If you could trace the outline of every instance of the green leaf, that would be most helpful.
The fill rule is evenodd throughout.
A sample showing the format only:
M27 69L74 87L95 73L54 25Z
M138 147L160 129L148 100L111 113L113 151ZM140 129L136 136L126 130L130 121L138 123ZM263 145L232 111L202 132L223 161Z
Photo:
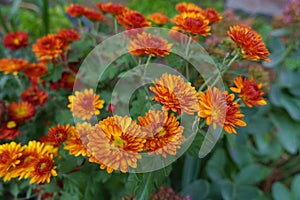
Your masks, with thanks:
M287 35L293 32L292 31L291 29L284 28L280 28L282 29L276 29L270 32L269 35L277 37Z
M268 62L264 61L263 64L265 66L271 68L276 66L281 63L285 56L285 46L281 41L279 37L272 37L269 44L270 44L269 47L271 51L271 55L269 56L270 62Z
M225 169L226 157L225 153L223 149L219 148L220 149L215 150L212 156L208 162L206 168L206 172L211 179L214 180L219 180L223 178L225 174L224 167Z
M286 186L279 182L277 182L272 185L272 195L274 199L275 200L291 200L292 198L292 197L289 191Z
M291 191L294 197L294 199L300 199L300 189L299 191L300 185L300 174L299 174L295 176L292 182L291 187Z
M254 184L259 182L263 180L271 173L271 169L262 165L258 164L251 164L241 169L241 171L236 175L235 179L235 183L240 184Z
M17 197L20 191L19 187L17 183L12 184L10 186L10 190L11 194L15 197Z
M198 179L200 180L196 180L190 184L186 185L181 192L181 194L185 196L189 196L192 199L203 200L207 197L209 193L210 187L209 183L205 180L204 180Z
M135 195L138 200L148 200L153 190L154 185L153 184L153 174L151 173L145 173L144 175L143 173L142 181L139 185L136 191Z
M300 104L299 99L293 98L293 97L286 94L282 94L280 97L280 102L281 100L282 105L288 112L293 119L297 121L300 121Z
M198 158L193 157L188 155L186 155L184 165L183 172L182 185L187 185L196 179L199 171L200 165L200 159Z

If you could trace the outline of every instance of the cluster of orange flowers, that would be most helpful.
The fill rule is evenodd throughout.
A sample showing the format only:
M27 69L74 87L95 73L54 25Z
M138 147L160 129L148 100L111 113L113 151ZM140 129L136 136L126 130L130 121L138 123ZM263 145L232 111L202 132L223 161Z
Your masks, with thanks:
M56 167L53 159L58 153L58 148L39 142L35 141L29 141L27 145L22 146L14 142L4 144L0 145L0 176L4 181L8 181L13 178L24 179L30 178L30 184L37 183L49 183L51 176L57 176Z

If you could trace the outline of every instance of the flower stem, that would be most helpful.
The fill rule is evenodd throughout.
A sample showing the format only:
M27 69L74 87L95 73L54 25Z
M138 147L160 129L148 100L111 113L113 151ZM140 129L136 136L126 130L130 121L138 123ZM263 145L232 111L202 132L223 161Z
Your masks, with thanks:
M116 35L118 32L118 24L116 16L114 19L114 29Z
M189 36L189 40L188 41L186 50L185 55L187 58L188 56L189 50L192 38L192 36ZM188 81L189 79L189 63L190 62L186 61L185 67L186 73L186 77Z
M24 87L18 75L14 75L15 78L18 84L23 91L24 89Z

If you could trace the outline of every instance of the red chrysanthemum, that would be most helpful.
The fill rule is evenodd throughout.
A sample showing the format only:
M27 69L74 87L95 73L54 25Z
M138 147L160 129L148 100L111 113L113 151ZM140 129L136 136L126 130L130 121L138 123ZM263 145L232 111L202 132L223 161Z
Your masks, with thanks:
M43 107L48 98L48 94L44 91L43 90L39 90L35 87L32 86L28 88L21 93L21 97L22 101L26 101L29 102L34 105L37 106Z
M74 42L80 39L81 36L80 35L78 32L72 29L64 29L60 30L57 34L57 35L62 37L65 41L70 42Z
M185 82L182 77L165 73L160 77L162 78L154 80L155 87L150 87L150 90L154 92L156 96L152 99L159 102L163 104L163 110L171 110L178 113L180 115L182 111L187 113L192 114L198 111L198 96L197 92L194 87L191 86L191 83Z
M216 10L211 8L206 8L208 9L205 9L202 13L206 19L208 19L210 23L211 24L219 22L222 18L222 17Z
M167 54L168 56L171 51L172 44L169 44L167 40L160 38L157 37L149 33L144 32L140 34L137 34L136 38L132 39L127 48L130 54L134 55L135 56L150 55L154 57L158 56L163 57Z
M143 15L137 11L131 10L127 8L125 8L121 14L117 16L117 18L118 22L128 30L136 28L149 27L151 26L151 22L147 21L147 20L144 15Z
M231 26L229 31L227 33L230 38L236 43L236 45L240 47L241 49L242 56L247 59L256 61L260 59L270 62L269 58L266 57L270 55L270 54L264 43L260 34L259 34L255 31L251 29L251 27L244 25L237 25L235 26Z
M209 25L209 20L205 18L206 17L202 14L198 12L184 12L177 15L172 19L172 20L175 25L176 25L177 29L182 31L186 33L190 33L195 35L199 35L206 36L210 35L210 32L211 28Z
M0 71L4 72L6 74L12 73L13 75L17 75L19 71L21 71L24 67L28 65L30 63L27 61L22 59L12 58L4 58L0 59Z
M39 63L31 63L33 64L29 64L25 66L22 70L23 73L28 77L40 77L46 74L47 74L47 66L45 64Z
M83 15L85 7L82 6L77 4L71 4L70 6L66 8L66 11L70 16L75 17L79 17Z
M18 122L22 122L26 120L31 119L34 115L36 111L34 107L31 103L27 102L13 102L9 104L8 109L8 114L10 118L17 121Z
M7 120L9 121L4 122L0 128L0 139L4 139L4 138L8 140L14 140L18 135L19 137L20 131L18 129L18 125L16 121L12 120Z
M203 11L201 8L196 5L192 3L181 2L183 3L178 3L176 6L176 10L181 13L186 12L195 12L199 13Z
M104 19L102 18L104 18L102 14L94 10L89 8L85 8L84 11L83 15L87 18L92 21L100 21Z
M56 167L54 164L53 156L51 153L50 155L44 156L40 158L35 162L33 166L33 170L30 174L31 180L30 179L30 184L37 183L37 184L44 183L50 183L51 176L57 176Z
M28 43L28 36L26 32L20 31L16 31L18 32L13 32L6 34L3 38L3 42L4 46L12 51L23 48L27 47Z
M68 124L64 126L59 124L57 126L53 127L50 128L48 134L39 139L41 140L40 141L57 147L58 146L59 146L66 140L68 133L70 130L70 125Z
M95 6L100 10L105 13L110 13L114 15L118 15L122 13L124 8L124 6L120 4L110 3L112 2L104 3L100 2L102 3L97 3Z
M167 16L159 12L155 13L154 13L148 16L148 19L152 21L156 24L160 25L164 25L164 24L168 23L169 19Z
M144 150L146 150L150 155L154 153L159 154L166 158L168 154L172 155L176 155L176 149L179 149L181 144L185 139L183 135L182 135L184 127L180 126L174 114L168 114L168 112L162 111L152 110L147 113L145 117L138 117L140 127L143 133L144 131L146 135L146 141L145 145Z
M248 107L264 105L268 104L262 96L264 93L262 89L263 85L262 84L258 84L252 79L254 78L244 78L240 76L238 76L234 82L235 86L230 88L233 92L237 93L238 95L244 102Z

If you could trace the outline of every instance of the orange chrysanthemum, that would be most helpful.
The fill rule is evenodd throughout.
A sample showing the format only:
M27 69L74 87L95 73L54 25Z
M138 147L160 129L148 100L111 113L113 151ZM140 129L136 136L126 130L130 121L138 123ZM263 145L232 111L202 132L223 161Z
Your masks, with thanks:
M70 127L70 129L68 132L67 139L66 137L64 149L69 150L69 153L75 156L80 156L78 155L86 156L90 156L89 152L88 151L81 138L81 137L83 138L85 136L81 136L80 137L79 132L83 135L85 132L84 128L88 127L86 126L81 124L77 124L76 128L74 127ZM91 126L89 130L93 130ZM90 131L89 132L90 134Z
M30 180L30 184L36 183L38 184L45 183L49 183L51 178L51 176L57 176L56 167L54 164L53 156L54 155L50 154L40 158L35 162L33 166L33 170L30 174L31 179Z
M173 22L176 26L178 30L181 30L185 32L185 33L189 33L197 35L207 36L211 34L210 33L211 28L209 25L209 20L205 18L206 17L202 14L198 12L184 12L177 15L172 19Z
M31 103L27 102L23 101L25 102L13 102L9 104L8 109L8 114L10 118L17 121L18 122L22 122L31 119L34 115L36 111L34 107Z
M9 121L4 122L0 128L0 139L4 139L4 138L8 140L12 140L16 138L18 135L19 137L20 131L18 129L18 125L16 121L12 120L7 120Z
M182 110L183 111L189 114L192 114L198 111L198 96L197 92L194 87L192 87L190 82L186 83L182 77L165 73L161 78L154 81L155 87L150 87L151 92L152 91L157 95L152 99L163 104L163 110L171 110L178 113L180 115Z
M240 126L246 126L246 123L241 120L239 120L245 116L240 113L238 106L240 105L236 102L233 102L234 98L234 94L228 94L227 91L221 92L219 89L215 88L212 89L209 87L205 95L201 90L200 93L199 110L198 115L202 118L206 118L206 124L208 125L213 124L213 128L215 129L217 125L222 126L227 133L232 133L232 132L236 133L235 127Z
M22 70L23 73L28 77L40 77L46 74L47 74L47 66L41 63L31 63L33 64L29 64L25 66Z
M124 6L120 4L110 3L112 2L106 3L104 3L100 2L102 3L97 3L95 6L100 10L105 13L110 13L114 15L118 15L122 13L124 8Z
M78 32L72 29L64 29L60 30L57 34L57 35L62 37L65 41L70 42L74 42L80 39L81 36L80 35Z
M38 106L43 107L46 102L48 98L48 94L44 91L42 90L38 90L36 87L32 86L28 88L21 93L21 97L22 101L26 101L36 106Z
M84 120L89 119L87 120L91 119L94 114L99 116L100 112L99 109L103 108L104 102L104 100L100 100L100 96L95 94L94 95L93 89L86 89L82 92L76 91L74 96L69 96L69 100L70 104L68 106L73 114L74 116L82 118Z
M143 15L137 11L131 10L127 8L124 8L123 12L119 15L117 17L118 22L128 30L136 28L149 27L151 26L151 22L147 21L147 20L144 15Z
M89 8L85 8L84 11L83 15L87 18L92 21L100 21L104 19L102 18L104 18L102 14L94 10Z
M150 55L154 57L158 56L163 57L167 54L168 56L171 51L172 44L169 44L167 40L160 38L157 37L149 33L144 32L142 33L137 35L135 39L132 39L127 48L130 54L134 55L135 56Z
M152 110L147 113L145 117L138 117L142 132L145 132L146 136L146 141L145 145L144 150L146 150L150 155L154 153L159 154L166 158L167 154L176 155L176 149L180 149L180 145L185 139L183 135L182 135L184 127L180 126L174 114L168 114L167 112L163 111Z
M32 49L32 50L35 54L41 61L52 60L59 57L63 52L69 48L69 46L65 40L60 36L59 36L56 34L49 34L37 40L37 43L33 44Z
M211 24L219 22L222 18L222 17L216 10L211 8L206 8L208 9L205 9L202 13L206 19L208 19L210 23Z
M233 92L237 93L239 96L244 102L248 107L263 105L266 105L267 103L263 97L262 96L264 93L262 89L263 85L262 84L258 84L252 79L254 78L244 78L240 76L238 76L234 82L235 86L230 88Z
M9 33L3 37L3 43L4 47L8 48L11 52L12 51L23 48L27 47L28 43L28 36L26 32L20 31L15 32Z
M21 59L11 58L4 58L0 59L0 71L4 72L6 74L12 73L13 75L17 75L19 71L23 69L25 66L29 64L29 62L25 60Z
M148 19L159 25L163 25L167 23L168 23L169 19L167 16L159 12L155 13L154 13L148 16Z
M70 130L70 125L68 124L64 126L59 124L57 126L53 127L50 128L48 134L40 139L40 141L45 143L50 144L54 146L59 146L66 140L68 133Z
M123 117L117 116L109 117L103 120L95 126L94 133L87 135L88 139L88 149L92 156L102 163L107 167L114 170L119 169L123 173L127 172L129 167L136 168L137 166L137 159L141 158L139 152L143 151L144 147L145 139L143 139L144 135L141 131L140 127L131 118L127 116ZM106 170L109 172L110 170Z
M270 54L264 43L260 34L259 34L255 31L251 29L251 27L244 25L238 25L234 26L231 26L229 31L227 33L228 35L241 49L242 56L246 59L247 59L256 61L260 59L270 62L269 58L266 57L270 55Z
M199 13L203 11L201 8L196 5L192 3L181 2L183 3L178 3L176 6L176 10L181 13L186 12L195 12Z
M66 11L70 16L75 17L79 17L83 15L84 11L85 8L83 6L76 4L71 4L70 6L66 8Z
M4 181L9 181L13 176L12 170L21 162L21 157L24 149L21 145L14 142L10 142L12 143L8 143L0 145L0 177L3 178Z

